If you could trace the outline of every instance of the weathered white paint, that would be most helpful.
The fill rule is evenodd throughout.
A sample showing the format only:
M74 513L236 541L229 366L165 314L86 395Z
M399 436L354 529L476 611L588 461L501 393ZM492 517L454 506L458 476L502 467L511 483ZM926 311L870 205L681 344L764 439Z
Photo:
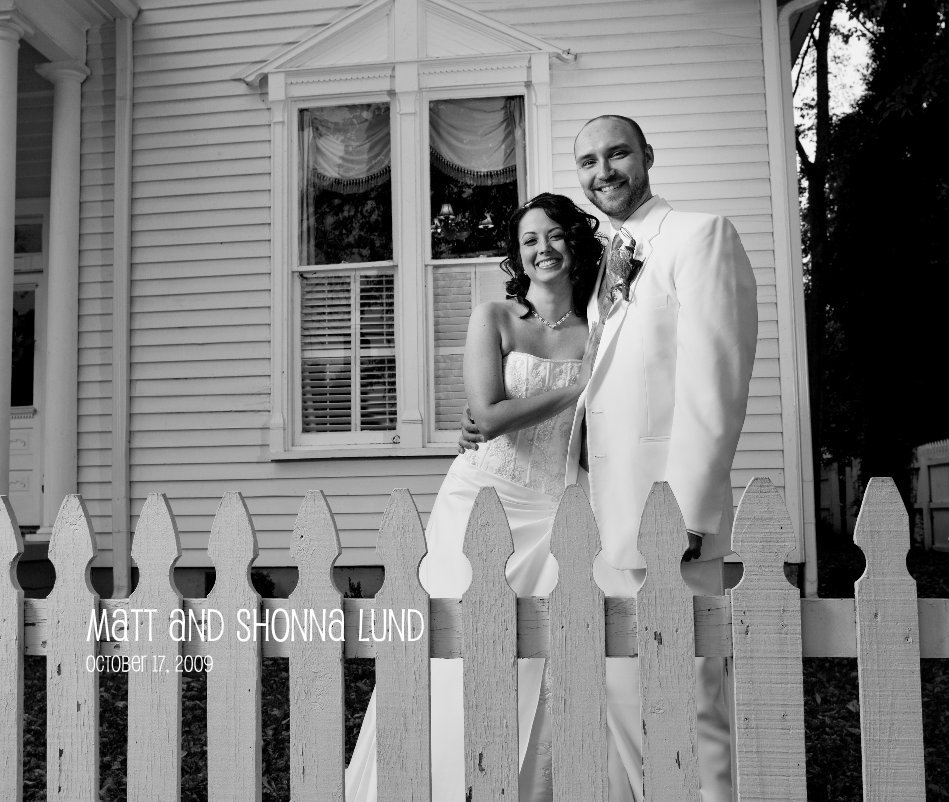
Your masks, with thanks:
M430 652L427 638L416 641L394 639L378 643L376 660L377 728L377 768L379 779L378 802L431 802L431 783L424 780L431 776L430 732ZM418 567L426 551L424 535L412 498L407 491L399 489L393 492L380 527L378 550L383 563L390 568L384 585L376 595L374 607L377 617L387 609L414 609L420 611L426 631L430 631L427 607L428 597L418 580ZM405 727L407 721L414 722L412 727Z
M857 541L867 552L868 572L858 581L856 607L853 599L806 599L801 602L804 656L858 656L864 748L876 762L863 781L866 799L921 799L923 743L916 724L920 718L919 657L949 658L949 599L918 600L902 565L909 531L904 507L890 481L872 484L862 509ZM46 654L49 667L47 696L52 709L50 754L64 758L50 762L62 782L59 799L94 799L97 795L97 716L85 706L96 673L68 671L96 653L130 655L129 642L86 637L89 612L101 609L114 621L153 595L97 601L85 578L95 544L79 498L69 497L55 526L50 553L57 568L57 583L50 598L22 600L11 580L0 580L0 628L18 622L23 608L23 638L0 637L0 664L14 667L24 654ZM647 608L640 623L635 618L636 599L607 599L605 609L589 574L597 536L590 508L577 488L569 489L559 511L552 546L561 568L563 599L520 599L518 604L520 656L546 656L555 662L565 643L577 645L565 680L600 689L577 691L591 703L575 713L589 717L603 709L603 672L590 666L601 660L604 642L626 654L636 654L636 640L656 643L655 611ZM419 522L408 495L399 491L390 506L382 536L388 593L375 599L345 601L348 654L377 657L384 671L379 693L387 696L393 717L418 722L421 735L409 727L407 760L393 754L384 781L393 789L427 788L427 668L430 656L462 656L462 606L458 600L435 600L426 627L433 636L431 654L426 639L408 648L359 650L354 636L360 612L376 606L417 607L428 602L418 585L417 570L424 548ZM734 599L736 680L740 689L757 669L767 669L800 687L802 654L792 647L794 606L774 604L774 592L759 594L763 607L750 604L750 591L770 586L781 595L781 553L791 545L787 516L774 489L756 481L738 512L736 530L746 563L740 594ZM217 536L235 526L240 544L219 574L218 587L232 590L206 599L183 600L186 612L221 608L225 598L245 595L254 532L238 496L231 495L223 501ZM175 550L173 524L166 502L152 496L139 529L145 551L137 551L145 587L157 587L165 605L175 596L166 579ZM730 654L732 633L729 596L692 598L693 616L671 615L694 624L696 654ZM794 734L785 744L795 754L803 753L804 727L769 720L776 699L757 702L739 692L735 711L761 755L777 753L776 733ZM313 570L327 573L335 552L327 508L314 494L305 501L300 517L312 534L323 532L321 553L305 548L300 551L302 584ZM690 629L663 628L663 649L674 654L668 668L691 664ZM208 749L247 743L248 734L237 718L216 718ZM647 526L684 540L681 520L670 494ZM680 582L677 551L653 549L651 567L669 583ZM22 550L9 508L0 504L0 543L6 543L8 563ZM769 654L747 648L773 637L754 623L776 616L787 625ZM161 784L169 777L165 753L152 750L141 773ZM253 788L245 786L237 797L228 779L209 788L209 798L254 798ZM675 719L691 706L691 686L681 695L668 695L667 717ZM158 743L178 724L175 716L159 715L150 721ZM739 758L739 789L756 780L755 768ZM194 639L181 645L184 654L209 655L209 643ZM260 646L248 643L234 659L259 662ZM797 782L803 780L803 763L777 757ZM262 653L287 658L290 646L269 641ZM552 688L554 708L571 709L570 697L560 699L561 688ZM490 571L499 574L505 551L494 549ZM263 609L291 609L287 599L268 599ZM769 787L767 798L795 798L778 787ZM399 725L391 735L396 752L406 730ZM578 632L564 635L560 630L572 616ZM915 637L912 604L919 610L919 638ZM249 768L236 761L231 770L244 776ZM592 798L585 787L567 799ZM605 762L599 757L597 782L603 782ZM253 691L256 680L234 686ZM22 718L12 724L19 739ZM394 658L409 670L397 673ZM252 728L251 737L259 742L261 730ZM326 604L339 600L331 588ZM684 594L680 600L687 611L691 602ZM343 725L334 723L337 742ZM599 633L591 645L589 628ZM235 691L234 708L243 707ZM660 754L664 772L669 758ZM904 678L914 674L915 686Z
M207 756L209 801L261 800L261 679L260 642L257 637L240 643L238 633L247 634L238 624L239 611L249 611L250 619L243 619L249 624L256 620L260 597L250 583L250 567L257 555L257 540L246 506L238 493L227 493L223 497L212 527L208 550L216 570L215 584L208 596L208 608L219 611L223 619L223 636L208 645L208 654L213 658L213 670L207 672Z
M466 802L517 798L518 780L517 599L505 576L505 565L515 550L504 511L494 488L484 488L479 493L468 522L464 540L464 553L471 565L473 581L463 595L462 612L463 653L469 657L463 661Z
M650 798L697 802L699 795L696 737L697 715L695 698L694 619L690 612L692 594L681 575L678 559L669 559L669 554L678 555L680 549L668 547L671 542L687 546L684 522L668 482L653 485L644 507L638 543L647 565L646 577L637 594L638 635L642 721L643 786Z
M855 584L858 666L864 799L868 802L882 802L898 798L907 802L922 802L926 797L923 745L919 633L915 582L907 571L905 561L908 548L908 517L895 483L890 478L872 478L867 487L857 522L854 540L866 557L866 571Z
M593 577L593 561L599 549L598 533L589 504L578 485L566 489L556 516L551 536L551 551L558 563L558 582L550 597L550 653L548 671L551 694L552 766L555 802L583 799L592 802L606 802L609 796L607 779L603 770L607 756L605 662L606 625L604 618L603 594Z
M177 660L181 652L181 642L170 637L169 623L174 611L182 608L182 596L172 583L173 566L181 551L172 511L166 497L153 493L147 499L138 522L132 555L139 569L138 585L127 601L131 610L150 610L147 628L131 629L127 646L128 654L144 661L145 670L128 672L128 751L127 789L128 799L137 802L156 799L180 800L182 715L181 708L181 674Z
M96 550L90 519L79 496L71 495L64 499L53 528L48 554L56 572L56 583L47 600L49 642L46 660L47 697L47 723L46 796L51 801L95 800L99 794L99 673L88 670L87 659L97 654L95 638L88 638L90 615L98 612L98 596L91 587L88 569Z
M328 802L344 802L344 723L343 644L314 637L310 642L302 639L289 641L290 701L290 728L291 794L294 799L319 799ZM332 580L332 565L340 551L339 537L330 509L322 493L314 491L306 495L296 521L290 551L291 560L299 567L299 582L289 598L290 609L305 614L343 608L342 597Z
M744 802L755 800L806 800L804 730L800 593L785 579L784 564L797 539L783 500L769 479L753 479L740 502L733 530L733 545L745 565L742 581L731 590L732 612L734 694L736 707L735 734L738 797Z

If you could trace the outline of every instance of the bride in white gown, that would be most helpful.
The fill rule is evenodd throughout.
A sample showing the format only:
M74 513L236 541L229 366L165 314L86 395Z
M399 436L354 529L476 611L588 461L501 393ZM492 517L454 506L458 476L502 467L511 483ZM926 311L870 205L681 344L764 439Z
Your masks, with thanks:
M508 301L484 303L473 311L469 324L464 363L465 388L472 416L487 441L475 451L465 451L452 464L436 498L426 531L428 553L420 567L421 582L432 597L460 598L470 582L470 568L462 553L465 529L477 492L486 485L495 487L508 518L515 550L506 567L507 580L518 596L546 596L556 584L557 567L549 552L551 524L564 486L567 448L575 405L591 371L593 356L584 315L603 247L595 236L597 221L565 197L543 193L515 211L508 225L508 257L501 266L511 277L507 283ZM432 802L464 802L462 660L432 659ZM520 798L522 802L551 801L550 733L545 702L543 659L518 660ZM373 693L346 776L346 802L376 802L377 792L375 697Z

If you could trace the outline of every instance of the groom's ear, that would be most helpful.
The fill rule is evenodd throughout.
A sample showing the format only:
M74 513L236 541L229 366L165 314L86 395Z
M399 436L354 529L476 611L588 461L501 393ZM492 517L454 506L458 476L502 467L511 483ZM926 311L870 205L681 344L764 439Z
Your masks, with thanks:
M651 169L654 163L654 152L652 146L646 143L644 150L644 162L646 170Z

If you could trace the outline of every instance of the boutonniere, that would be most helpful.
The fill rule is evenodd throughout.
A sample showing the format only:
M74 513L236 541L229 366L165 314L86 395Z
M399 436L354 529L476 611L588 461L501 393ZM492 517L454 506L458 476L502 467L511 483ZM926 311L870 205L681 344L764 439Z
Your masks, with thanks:
M628 301L630 288L643 265L643 260L636 258L638 245L635 239L623 228L621 232L625 242L628 238L628 244L624 244L619 250L622 255L622 259L619 268L618 280L612 289L620 291L624 300Z

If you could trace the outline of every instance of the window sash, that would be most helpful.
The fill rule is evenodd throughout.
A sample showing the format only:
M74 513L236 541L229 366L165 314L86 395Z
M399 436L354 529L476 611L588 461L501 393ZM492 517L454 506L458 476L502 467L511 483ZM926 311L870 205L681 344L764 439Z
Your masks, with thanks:
M298 271L297 278L299 321L299 358L297 362L298 435L302 442L348 444L391 442L397 430L397 385L395 339L395 268L360 268L349 270Z
M448 264L438 263L429 266L429 318L431 322L431 350L429 407L431 411L429 430L430 441L434 443L448 443L457 441L459 423L466 399L463 376L463 357L469 317L474 306L489 300L504 300L506 275L500 270L497 258Z

